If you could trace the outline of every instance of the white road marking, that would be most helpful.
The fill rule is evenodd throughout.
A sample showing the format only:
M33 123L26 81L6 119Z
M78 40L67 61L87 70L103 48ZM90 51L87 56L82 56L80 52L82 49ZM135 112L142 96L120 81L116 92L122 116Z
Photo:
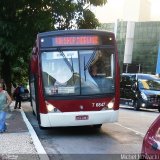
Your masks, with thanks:
M145 135L145 134L140 132L128 127L126 127L119 123L113 123L128 130L132 131L136 134L141 135L143 138Z

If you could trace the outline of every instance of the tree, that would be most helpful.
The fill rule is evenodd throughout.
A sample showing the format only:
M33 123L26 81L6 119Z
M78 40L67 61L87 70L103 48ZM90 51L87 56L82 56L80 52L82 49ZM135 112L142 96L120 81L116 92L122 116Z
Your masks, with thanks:
M33 44L37 33L50 30L74 29L77 28L96 28L99 24L99 23L95 16L88 8L93 5L96 6L104 5L108 0L33 0L1 0L0 3L0 56L0 68L1 76L5 81L10 92L11 85L11 81L26 81L28 74L28 62Z

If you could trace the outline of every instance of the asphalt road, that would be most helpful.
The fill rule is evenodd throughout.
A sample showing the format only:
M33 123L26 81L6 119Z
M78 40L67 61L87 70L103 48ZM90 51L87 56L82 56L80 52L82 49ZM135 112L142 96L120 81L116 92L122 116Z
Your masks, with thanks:
M31 108L29 103L23 101L23 107L27 117L31 123L37 134L44 148L48 154L51 159L59 159L63 160L80 159L80 160L87 159L103 160L104 159L126 159L122 156L128 156L133 153L133 156L137 156L141 151L141 149L143 138L149 127L159 114L157 110L146 110L134 111L133 109L122 106L119 111L119 121L115 123L103 124L100 130L96 130L95 128L91 127L73 127L53 128L45 130L40 130L36 120L36 116L33 116Z

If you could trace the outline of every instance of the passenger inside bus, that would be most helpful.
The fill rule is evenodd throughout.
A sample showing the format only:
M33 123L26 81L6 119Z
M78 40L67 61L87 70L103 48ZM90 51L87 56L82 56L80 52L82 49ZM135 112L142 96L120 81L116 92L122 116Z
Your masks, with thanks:
M98 76L97 75L97 66L95 65L94 64L91 68L91 72L90 72L92 77Z
M109 87L111 87L110 81L107 79L105 73L99 71L97 66L95 63L92 67L91 65L90 74L91 76L100 90L101 90L101 93L105 93L108 89L109 92Z

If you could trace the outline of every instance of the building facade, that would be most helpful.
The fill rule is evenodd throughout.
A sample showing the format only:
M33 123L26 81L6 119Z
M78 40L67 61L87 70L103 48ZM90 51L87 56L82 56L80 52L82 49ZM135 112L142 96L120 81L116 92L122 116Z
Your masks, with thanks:
M116 38L118 46L119 56L119 60L121 68L121 73L124 64L128 64L139 65L139 63L142 67L142 71L145 73L151 73L156 74L157 62L158 53L160 49L160 21L135 22L119 21L115 24L116 23L109 23L101 24L101 25L98 29L111 31L114 32L116 31Z

